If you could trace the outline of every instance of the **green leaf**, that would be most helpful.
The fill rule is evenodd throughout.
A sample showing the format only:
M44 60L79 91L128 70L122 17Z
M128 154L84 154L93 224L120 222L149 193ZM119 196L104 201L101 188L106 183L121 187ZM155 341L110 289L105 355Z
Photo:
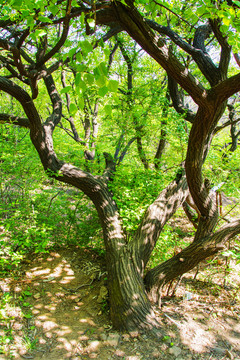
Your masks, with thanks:
M78 105L81 110L83 110L85 105L84 103L84 99L81 97L79 97L78 101Z
M99 96L103 97L107 94L108 90L108 87L106 86L102 86L104 87L100 88L98 92Z
M103 48L104 48L104 42L102 38L101 38L99 42L100 47Z
M109 80L108 85L109 91L113 92L117 92L119 84L117 80Z
M104 48L104 53L106 56L108 58L110 54L110 52L109 48Z
M78 109L75 103L71 103L69 109L72 116L73 116L77 113Z
M223 20L222 19L224 25L229 26L231 22L231 19L227 18L224 17Z
M47 23L52 23L52 20L47 17L43 16L39 16L38 19L39 20L42 22Z
M127 7L129 7L129 6L126 2L125 0L123 0L119 1Z
M105 105L104 110L104 111L106 114L107 115L111 115L112 113L112 109L111 105Z
M47 34L47 30L45 29L37 29L35 32L35 34L36 38L45 36Z
M80 53L82 52L77 52L76 55L76 59L80 64L82 62L83 58L82 54Z
M229 28L230 27L226 25L222 25L221 24L220 29L223 33L227 33L227 32Z
M78 82L78 85L76 85L78 89L79 88L82 89L84 92L87 88L85 81L84 82L81 78Z
M59 7L55 5L51 5L53 6L49 6L49 9L54 16L58 13L59 9Z
M101 62L98 67L101 73L106 76L108 74L108 70L106 66L105 62Z
M233 3L239 6L240 6L240 1L236 0L233 0Z
M60 93L67 93L72 90L72 88L69 84L69 86L67 86L62 89L61 89Z
M68 52L68 56L71 57L75 54L78 49L79 48L75 47L73 48Z
M20 8L22 4L23 1L21 0L14 0L12 3L12 7L15 8Z
M78 87L81 80L82 80L81 77L81 73L77 73L75 79L75 85Z
M87 19L87 21L90 27L94 28L96 25L95 20L93 19Z
M78 72L82 72L85 71L86 67L87 66L83 64L79 64L75 67L77 67Z
M200 16L208 14L208 10L207 10L206 6L200 6L202 7L198 7L196 11L197 15Z
M30 314L25 314L24 317L28 319L31 319L32 317L33 316L29 313Z
M93 51L93 47L89 41L85 40L81 43L81 46L82 50L85 54L89 54L88 53Z
M96 80L96 82L99 87L102 87L106 85L106 77L102 75L103 76L98 77Z
M31 17L24 16L27 18L27 24L30 28L32 30L35 24L34 19ZM34 39L34 35L35 35L36 38L36 35L34 34L31 34Z
M98 79L101 75L100 69L97 67L96 66L93 70L94 74L96 79Z
M84 73L84 78L85 82L89 84L90 85L92 85L94 82L94 76L90 73L86 73L85 75Z

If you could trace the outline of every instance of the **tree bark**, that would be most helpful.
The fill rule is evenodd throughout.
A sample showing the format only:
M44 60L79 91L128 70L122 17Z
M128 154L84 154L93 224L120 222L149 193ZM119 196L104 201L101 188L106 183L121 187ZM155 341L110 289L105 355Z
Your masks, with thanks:
M200 239L211 232L216 224L218 217L218 213L215 202L211 198L209 191L205 186L202 176L202 168L211 144L211 142L215 128L225 109L226 105L225 103L216 107L213 103L209 102L205 107L199 107L197 114L190 133L185 166L189 189L194 202L196 205L201 215L197 232L194 240Z
M115 259L109 251L106 257L109 282L110 308L110 313L111 319L115 328L123 331L144 330L149 330L160 326L156 320L144 285L143 280L138 271L135 263L129 251L125 248L122 248Z
M143 276L143 272L149 260L151 254L154 248L164 226L167 222L174 214L184 201L188 194L188 188L184 169L178 178L168 185L169 186L163 190L155 201L148 207L132 241L129 244L130 249L136 262L139 271Z
M167 283L192 269L202 261L224 249L224 244L231 238L238 234L240 230L240 220L238 220L226 225L214 233L204 238L197 242L194 242L175 256L154 268L147 273L145 277L145 281L146 287L155 302L159 302L162 287Z
M111 318L114 328L125 331L132 331L138 329L151 329L159 327L152 310L152 306L148 298L144 285L142 277L137 269L136 264L128 247L122 228L121 220L118 213L117 207L110 192L108 191L107 186L102 180L95 178L89 174L84 176L89 179L85 179L85 187L82 183L83 180L81 171L65 164L66 169L61 169L61 176L58 180L69 183L85 192L94 203L99 215L102 226L106 253L106 260L108 276L108 284L110 304L110 312Z

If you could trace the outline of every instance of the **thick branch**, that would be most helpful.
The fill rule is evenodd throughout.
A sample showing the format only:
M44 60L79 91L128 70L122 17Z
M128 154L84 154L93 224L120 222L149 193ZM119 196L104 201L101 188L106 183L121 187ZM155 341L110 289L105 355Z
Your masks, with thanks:
M133 61L130 57L125 48L120 40L116 37L117 43L121 51L123 57L127 65L128 70L127 71L127 77L128 79L127 84L128 90L127 94L130 96L130 102L131 100L131 96L133 89Z
M167 134L166 127L166 122L165 120L161 120L161 131L160 138L158 146L154 159L154 165L156 169L159 169L159 167L164 150L167 143L167 139L166 138Z
M205 45L205 41L210 35L212 31L210 24L206 24L198 27L196 30L193 41L193 47L194 47L203 51L203 53L207 53Z
M30 83L28 79L24 79L21 75L19 75L17 71L13 68L14 64L12 61L2 56L0 56L0 60L5 68L9 71L11 75L8 75L5 77L10 78L16 78L28 85L30 85Z
M122 3L112 2L112 9L105 9L97 13L97 24L104 24L111 23L114 21L122 26L137 43L153 58L182 86L192 97L197 104L204 104L205 102L206 91L193 76L172 53L164 42L157 38L148 24L147 21L142 18L138 11L134 8L125 7Z
M185 165L187 178L190 192L195 203L204 219L209 222L209 227L205 226L205 231L210 231L212 230L210 226L211 222L215 217L216 213L216 207L212 207L211 199L208 195L208 191L203 183L202 174L202 167L210 146L215 127L225 109L225 104L214 109L215 102L210 103L208 107L199 107L196 117L190 132L186 161ZM214 221L211 225L214 226Z
M146 19L146 21L149 25L149 26L160 34L163 34L167 36L177 45L181 48L187 53L192 56L192 57L199 67L199 68L211 85L218 83L220 79L220 75L218 69L215 65L206 51L205 47L204 42L208 35L209 29L209 25L204 25L196 30L193 46L192 46L187 42L183 40L180 36L168 27L163 26L151 20Z
M192 123L193 123L196 114L185 106L183 101L183 97L179 89L178 90L178 85L176 81L170 76L168 76L168 88L171 99L175 110L180 114L188 121Z
M124 158L127 153L127 152L131 145L136 139L136 137L134 137L128 141L127 145L124 148L121 152L120 156L119 153L121 149L121 143L123 139L123 135L120 138L113 158L112 155L106 152L103 153L103 154L105 158L106 166L106 168L104 172L103 177L108 180L110 179L113 180L113 177L116 171L116 167L120 165Z
M54 129L56 125L60 122L62 115L62 101L60 95L59 95L54 82L52 75L48 74L44 79L45 84L50 98L53 106L53 111L51 116L48 120L48 124L51 124L52 130Z
M71 0L68 0L67 2L66 13L65 17L63 21L63 31L61 36L59 40L55 46L41 59L37 62L36 67L38 69L40 68L50 59L58 52L65 42L66 41L69 29L69 25L71 17L70 18L71 8Z
M108 69L109 71L112 64L114 56L115 53L118 47L118 44L116 43L110 53L109 58L108 65Z
M240 122L240 118L237 119L233 121L230 120L221 125L217 126L215 129L214 133L218 133L219 132L225 128L230 125L235 125L239 123Z
M158 299L162 286L172 280L192 269L202 261L208 257L213 255L224 249L224 244L233 237L240 233L240 219L224 226L213 234L201 239L198 243L193 242L193 243L176 255L148 272L145 277L145 281L147 288L151 293L155 301Z
M12 80L7 79L4 77L0 76L0 90L1 90L7 93L12 96L21 103L22 106L29 120L30 124L30 128L36 131L36 132L41 129L41 120L39 115L31 98L27 92L19 86L11 81Z
M214 20L210 20L211 26L213 30L214 34L218 41L221 47L221 52L220 56L219 69L221 74L222 80L226 79L229 65L231 57L231 47L228 43L227 41L227 37L223 35L220 29L221 23L222 22L218 19L212 19Z
M188 188L184 171L182 170L178 179L174 180L168 187L163 190L153 204L151 204L145 213L142 221L133 239L129 245L130 248L137 260L140 271L143 271L148 261L164 226L171 217L176 211L178 207L182 204L188 194Z
M219 104L223 102L236 93L240 91L240 71L239 73L223 81L219 84L215 86L209 91L209 95L208 96L210 100L216 99L216 100Z
M235 60L239 67L240 67L240 58L239 54L235 53L234 52L234 56Z
M30 123L28 119L8 114L0 113L0 123L7 123L20 126L23 127L28 128L30 127Z

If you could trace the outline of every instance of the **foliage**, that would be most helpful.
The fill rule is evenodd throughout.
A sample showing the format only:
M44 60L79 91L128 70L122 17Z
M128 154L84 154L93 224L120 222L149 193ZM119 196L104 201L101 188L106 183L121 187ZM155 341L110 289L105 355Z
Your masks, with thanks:
M35 325L28 326L23 332L22 330L21 344L19 344L20 339L16 335L18 327L15 328L14 325L16 322L23 321L23 319L28 319L28 320L32 318L32 314L30 305L27 300L32 296L31 292L27 290L22 290L18 296L14 295L14 298L9 291L4 292L0 298L0 354L4 354L9 359L14 359L16 356L16 350L20 345L22 349L27 351L31 350L35 348L38 340L34 335Z
M80 192L69 189L67 186L60 187L47 179L43 171L39 171L38 160L29 142L29 138L25 136L27 131L17 128L1 126L1 134L2 146L0 167L1 187L0 218L0 251L1 255L0 264L1 271L8 271L18 264L25 253L30 251L39 252L46 252L53 246L62 246L68 244L74 244L78 243L82 246L91 245L93 237L94 238L96 247L102 247L100 237L101 233L98 218L91 205L86 200Z
M208 184L224 183L222 189L229 196L238 196L239 180L236 176L238 154L237 141L239 137L237 111L240 72L234 67L231 55L240 67L239 50L240 10L239 1L225 1L199 0L195 2L128 0L91 4L87 1L67 0L62 1L32 0L0 0L1 9L0 62L0 87L3 91L0 116L2 153L0 160L1 192L1 207L0 211L2 270L10 269L10 261L16 265L26 252L47 252L52 246L74 244L96 247L101 252L106 251L112 319L116 326L130 329L141 322L134 308L132 318L125 316L132 303L132 296L138 295L139 306L145 309L141 313L143 324L150 319L151 305L145 293L145 285L156 300L159 295L154 291L184 272L183 268L195 267L201 260L221 250L228 236L233 237L240 231L239 220L222 227L225 217L218 217L221 209ZM191 198L198 215L198 223L193 242L189 244L181 230L165 224L182 204L189 218L193 218L184 205ZM121 278L124 266L128 269L131 286L125 291ZM153 268L147 272L144 283L141 275L155 247L155 252L151 261ZM229 142L225 130L229 125L231 129ZM115 307L120 298L123 306ZM19 131L16 125L26 129ZM169 266L168 272L162 269ZM200 245L194 250L195 243Z
M179 227L175 227L171 225L166 224L162 232L158 242L153 252L148 266L151 268L167 260L178 253L190 243L194 233L188 230L187 232ZM183 217L183 213L184 212L180 211L175 215L176 221L178 217L179 218Z

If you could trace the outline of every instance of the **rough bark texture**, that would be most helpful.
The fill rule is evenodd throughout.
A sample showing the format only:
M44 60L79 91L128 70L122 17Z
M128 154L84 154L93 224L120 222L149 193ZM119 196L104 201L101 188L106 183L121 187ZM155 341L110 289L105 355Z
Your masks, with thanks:
M210 101L205 108L199 107L196 117L189 136L189 142L186 160L186 173L190 192L195 203L201 215L197 232L195 237L195 241L211 233L216 224L218 217L218 210L215 203L212 199L204 183L202 176L202 170L203 164L209 150L213 132L227 104L224 103L216 108Z
M151 304L147 295L143 281L143 280L138 271L134 261L128 250L122 249L114 259L111 253L108 253L107 258L107 263L109 282L110 308L110 314L114 327L123 331L127 330L129 331L139 329L148 329L159 327L152 310Z
M143 282L143 273L164 225L184 201L189 191L200 213L199 223L194 241L180 253L146 273L145 283L154 300L158 299L162 286L197 265L201 260L220 251L227 240L240 232L240 221L233 222L213 233L218 217L216 205L206 187L202 175L202 168L210 146L217 124L225 109L227 99L240 90L240 73L227 78L231 49L225 36L221 32L221 22L216 18L208 24L199 27L195 33L193 45L183 39L169 27L164 27L143 17L134 6L132 0L126 0L127 6L119 1L96 3L94 9L85 3L71 9L71 1L67 2L63 17L56 20L55 24L63 24L62 34L56 44L48 52L46 38L38 48L35 63L33 54L27 55L29 29L18 27L19 34L13 30L15 24L10 21L1 21L0 25L5 29L0 37L0 48L9 53L9 57L1 55L0 61L4 61L6 71L25 86L30 86L32 97L21 87L4 76L0 76L0 89L16 99L21 105L27 119L0 113L0 122L10 122L29 128L32 142L48 175L82 190L95 205L102 225L106 254L109 284L110 310L113 324L117 329L130 330L138 328L151 328L157 326ZM114 158L106 157L106 169L102 176L95 176L72 165L59 160L53 148L53 131L62 119L62 101L51 74L62 64L61 59L47 68L46 64L60 49L67 38L71 19L80 17L82 13L93 15L97 25L109 25L111 28L103 39L107 39L120 31L126 31L132 39L166 71L170 79L169 88L175 109L183 114L186 110L178 90L178 84L188 93L199 107L196 116L189 112L184 116L193 123L190 134L186 162L186 176L183 170L178 178L162 191L154 203L149 206L133 239L127 244L117 207L108 188L108 182L112 177L117 163L123 158L134 138L130 140L120 155L117 148ZM164 35L191 57L211 87L208 91L179 60L162 36ZM38 79L43 79L52 105L52 113L43 124L32 99L38 95L37 83ZM215 65L205 48L205 41L212 31L220 46L220 59L219 66ZM129 70L128 85L132 89L132 74ZM86 116L86 131L88 135L90 119ZM41 23L42 27L51 25ZM89 136L84 140L88 144Z
M239 233L240 229L240 221L238 220L223 227L214 234L213 234L201 239L202 241L194 242L175 256L151 270L146 274L145 279L146 288L148 289L154 301L158 302L161 295L161 289L165 284L192 269L200 262L208 257L213 255L224 249L224 244L232 237Z
M191 207L187 201L184 201L182 205L183 209L189 220L193 225L196 229L198 225L198 214L193 212Z
M188 194L188 189L185 175L183 170L183 172L178 180L174 180L168 187L163 190L155 201L150 205L146 211L139 227L133 239L129 245L134 258L138 267L138 271L142 274L163 228L166 223L172 216L183 202Z

